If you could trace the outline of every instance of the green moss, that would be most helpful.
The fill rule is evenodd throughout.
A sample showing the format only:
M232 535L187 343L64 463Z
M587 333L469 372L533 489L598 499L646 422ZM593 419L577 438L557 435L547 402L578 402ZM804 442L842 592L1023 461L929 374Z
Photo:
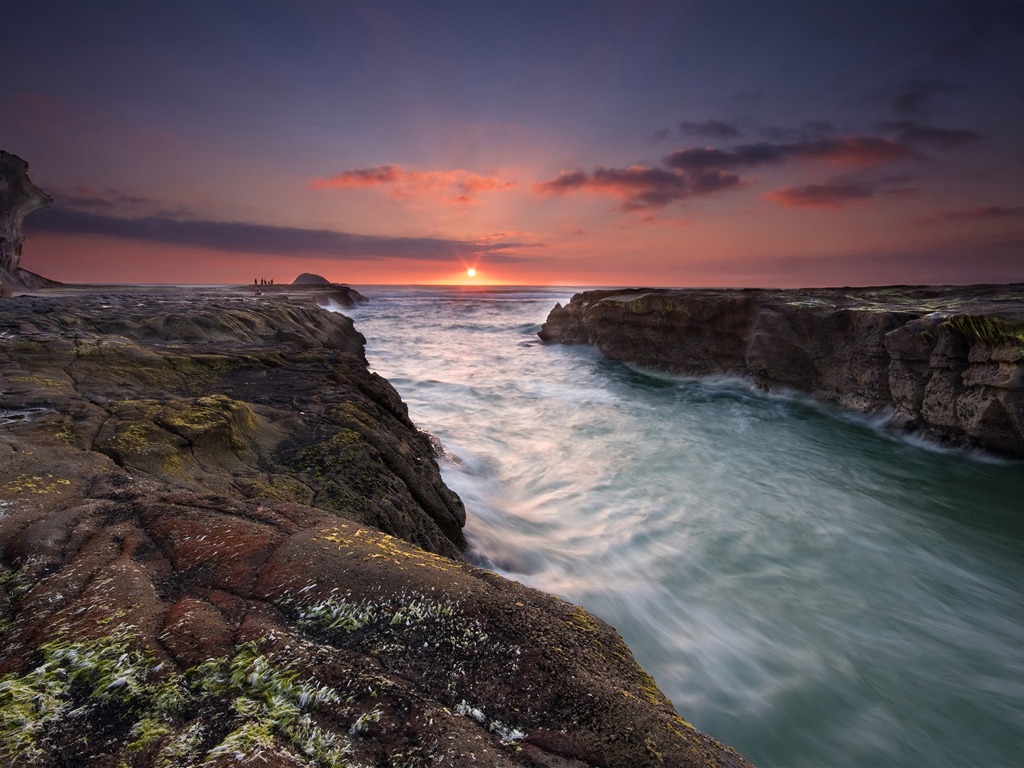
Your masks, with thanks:
M0 495L37 494L48 494L58 492L71 484L69 480L62 478L55 478L50 472L43 475L22 475L12 480L0 487Z
M576 607L571 611L569 624L577 628L587 632L594 633L598 632L600 628L593 616L581 607Z
M432 635L436 645L441 643L460 651L469 651L488 642L488 635L476 620L464 615L454 603L440 599L434 599L413 595L407 595L377 602L352 602L342 597L333 597L307 605L299 610L298 625L304 629L335 636L369 628L388 634L391 627L399 633L408 629Z
M73 429L70 425L66 424L55 430L54 436L59 440L71 446L78 447L79 443L78 439Z
M1024 344L1024 324L983 315L978 316L962 314L955 315L947 320L945 324L957 331L973 343L977 341L995 345L1010 344L1019 345Z
M656 743L650 735L645 738L645 748L648 754L656 760L659 764L663 762L663 757L656 747Z
M663 704L667 701L652 677L644 671L640 670L641 681L637 686L643 697L648 703L655 706Z
M366 441L360 432L347 428L341 428L329 438L304 450L287 465L294 470L318 482L310 484L320 486L323 503L344 512L354 504L361 504L363 499L381 497L387 490L387 474L382 472L375 448Z
M683 740L689 740L686 732L695 730L694 726L677 715L673 717L671 721L665 723L665 726L668 731Z
M309 712L340 702L340 695L332 688L300 679L296 673L286 665L275 664L252 644L243 645L230 661L212 660L204 663L191 672L195 688L207 696L229 699L236 716L233 728L221 742L206 753L203 765L210 765L220 757L231 756L237 760L244 760L263 750L275 747L303 755L317 765L342 766L349 747L339 736L316 725Z
M653 294L642 294L635 297L626 296L606 299L601 302L634 314L649 314L654 313L662 315L673 314L677 315L688 316L688 311L684 302L679 301L672 297Z
M41 646L42 663L23 675L6 675L0 679L0 756L31 764L41 762L46 756L55 731L67 726L68 715L74 710L80 718L91 712L117 710L133 712L166 698L155 694L161 684L147 682L152 666L147 656L129 648L129 630L120 629L103 638L82 642L54 641ZM153 717L169 715L153 705Z
M119 431L109 442L110 446L125 458L139 455L148 451L159 436L159 430L145 422L132 422Z
M460 572L461 568L458 563L446 557L411 546L406 542L384 533L359 526L343 523L338 526L324 529L313 538L325 542L343 551L364 559L386 559L400 570L407 568L428 568L445 572Z
M242 646L231 659L211 659L185 673L164 674L148 654L131 647L134 640L131 629L121 626L102 638L78 641L56 640L41 647L42 662L23 674L0 677L0 758L29 765L51 765L66 743L79 739L84 750L88 733L120 726L120 733L111 734L114 743L122 743L121 756L155 749L155 765L165 768L211 765L225 756L242 761L269 749L295 756L312 766L344 766L348 747L343 737L317 726L312 716L317 710L337 704L341 697L331 688L301 679L288 665L275 664L252 644ZM219 723L219 738L207 726L211 723Z
M362 409L352 401L346 401L331 406L327 411L327 418L335 423L346 424L353 424L373 428L375 425L375 420Z
M172 477L184 480L189 480L194 478L188 461L184 455L176 450L162 455L159 460L159 467L162 474L167 477Z
M14 376L8 377L8 381L15 383L27 383L32 385L37 388L46 387L58 388L67 386L68 382L48 377L37 375L28 375L24 376Z
M300 481L283 474L275 474L270 477L269 481L259 480L249 480L242 487L243 493L252 498L272 499L303 504L308 502L311 494L310 489Z

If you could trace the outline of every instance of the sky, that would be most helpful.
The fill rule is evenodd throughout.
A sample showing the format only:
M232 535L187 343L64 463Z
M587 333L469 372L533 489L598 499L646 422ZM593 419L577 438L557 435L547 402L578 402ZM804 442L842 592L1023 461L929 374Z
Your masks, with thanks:
M287 283L303 271L354 285L401 283L650 286L811 286L1024 281L1024 3L719 2L367 3L314 2L44 2L4 3L5 40L0 50L0 147L29 161L32 180L56 201L27 218L22 267L61 281L98 283L251 283L255 278Z

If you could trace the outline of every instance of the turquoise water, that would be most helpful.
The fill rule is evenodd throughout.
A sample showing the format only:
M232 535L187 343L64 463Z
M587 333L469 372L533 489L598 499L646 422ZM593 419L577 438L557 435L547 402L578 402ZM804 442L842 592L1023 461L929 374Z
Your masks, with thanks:
M603 359L590 348L542 345L535 334L555 301L567 301L572 290L533 289L477 290L378 287L362 289L372 302L349 313L366 336L369 365L397 387L417 425L439 437L450 454L443 476L466 502L473 558L507 576L581 604L614 626L684 717L763 766L1000 766L1024 763L1024 465L938 451L886 433L870 420L807 401L764 396L740 382L687 380L646 374Z

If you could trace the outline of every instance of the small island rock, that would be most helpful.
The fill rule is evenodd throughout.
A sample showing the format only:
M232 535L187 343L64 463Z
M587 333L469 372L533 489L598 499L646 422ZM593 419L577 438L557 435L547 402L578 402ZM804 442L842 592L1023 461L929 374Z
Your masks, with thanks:
M295 285L330 285L332 282L323 277L323 276L305 272L296 277L292 284Z

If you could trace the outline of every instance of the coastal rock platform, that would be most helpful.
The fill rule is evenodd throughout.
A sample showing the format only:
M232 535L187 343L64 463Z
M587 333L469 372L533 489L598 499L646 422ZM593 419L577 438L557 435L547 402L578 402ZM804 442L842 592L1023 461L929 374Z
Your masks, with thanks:
M746 766L743 758L686 723L635 661L615 630L582 609L467 563L463 505L441 480L431 439L415 427L391 384L367 370L362 338L347 317L319 309L310 295L222 290L111 288L21 296L0 300L0 762L37 766L565 766Z
M1024 284L1006 285L808 289L799 290L653 289L594 290L575 294L567 306L555 305L538 335L545 341L596 346L606 357L649 369L693 376L726 375L746 378L765 391L793 391L809 394L859 412L889 412L888 425L945 443L978 448L1008 457L1024 458Z

